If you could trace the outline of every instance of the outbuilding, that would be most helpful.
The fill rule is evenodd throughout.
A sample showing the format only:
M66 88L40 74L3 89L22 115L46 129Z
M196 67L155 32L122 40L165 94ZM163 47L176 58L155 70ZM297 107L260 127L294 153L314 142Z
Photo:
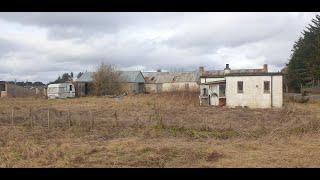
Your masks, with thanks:
M120 76L121 82L123 86L123 90L128 93L140 93L144 92L144 84L145 82L143 74L139 71L118 71ZM77 96L85 96L91 93L91 92L93 88L92 81L93 83L93 76L94 72L84 72L79 78L75 80L75 81Z
M199 74L197 71L183 72L161 72L157 71L159 72L143 72L143 74L145 78L145 89L147 93L171 92L180 91L195 91L195 92L199 90Z

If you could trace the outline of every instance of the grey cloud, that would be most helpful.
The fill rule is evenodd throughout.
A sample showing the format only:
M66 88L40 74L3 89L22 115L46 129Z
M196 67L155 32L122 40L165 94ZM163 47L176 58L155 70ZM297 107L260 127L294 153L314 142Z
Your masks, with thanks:
M314 15L314 13L0 13L0 19L4 20L9 26L3 26L3 29L11 27L9 23L17 23L25 27L34 27L36 35L38 28L47 32L46 36L38 43L25 41L32 41L32 39L18 39L2 38L0 33L0 61L4 66L0 73L8 74L12 77L31 77L35 80L50 81L63 72L76 72L95 69L100 62L113 64L125 69L143 68L145 70L153 70L160 68L169 70L174 68L178 69L193 70L201 65L209 69L216 69L223 68L226 63L235 63L231 67L242 65L246 68L260 67L262 63L267 63L274 67L281 68L289 57L293 42L298 38L299 34ZM27 30L20 29L28 34Z

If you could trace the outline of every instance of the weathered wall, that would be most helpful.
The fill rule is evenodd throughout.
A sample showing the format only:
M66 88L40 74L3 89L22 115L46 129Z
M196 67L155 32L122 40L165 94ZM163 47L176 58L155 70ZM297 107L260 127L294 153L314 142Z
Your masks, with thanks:
M199 91L199 85L195 82L178 82L174 83L170 83L154 84L150 84L146 83L145 86L145 91L148 93L153 93L166 92L183 91Z
M177 82L175 83L163 83L162 86L162 91L164 92L181 91L199 91L199 85L195 82Z
M273 76L272 83L273 81L271 88L273 91L273 95L272 93L273 99L273 107L282 107L283 103L283 77L281 76Z
M271 107L271 93L264 93L264 81L271 81L271 76L226 76L226 105L230 107L243 106L247 106L253 108L267 108ZM282 107L283 101L282 76L273 76L272 85L270 82L270 90L272 90L273 102L273 107ZM237 81L243 81L243 93L237 93Z
M200 81L202 83L206 83L210 82L221 81L225 80L225 78L201 78Z
M120 84L122 85L122 90L128 93L138 93L139 91L139 84L137 83L124 83Z
M144 86L145 88L145 92L150 93L154 93L161 92L162 86L162 84L153 84L155 83L150 84L146 83Z
M207 94L208 98L210 94L210 99L211 105L217 106L219 103L219 97L218 99L219 94L219 85L217 84L213 84L209 85L201 84L200 87L200 96L201 96L205 95L203 93L203 89L206 88L207 90ZM214 95L214 93L218 95L218 96ZM200 102L201 105L204 103ZM209 98L208 101L207 103L209 103Z
M75 87L76 97L82 97L86 95L86 93L85 84L87 83L83 82L75 82L74 85Z

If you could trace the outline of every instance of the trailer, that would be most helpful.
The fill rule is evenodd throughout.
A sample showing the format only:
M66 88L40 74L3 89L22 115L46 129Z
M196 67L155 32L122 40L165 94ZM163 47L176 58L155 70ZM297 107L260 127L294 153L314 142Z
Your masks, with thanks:
M47 91L47 95L49 99L55 99L74 98L75 96L75 88L73 84L71 83L60 83L56 84L52 84L48 85Z

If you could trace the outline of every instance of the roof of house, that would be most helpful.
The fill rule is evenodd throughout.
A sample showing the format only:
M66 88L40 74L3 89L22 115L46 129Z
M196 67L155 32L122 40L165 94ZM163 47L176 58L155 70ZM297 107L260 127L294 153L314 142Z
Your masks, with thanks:
M226 74L224 70L213 70L202 72L204 73L200 76L203 77L209 77L218 78L228 76L234 75L232 76L249 75L255 75L269 73L264 69L235 69L233 70L229 70L229 73Z
M143 76L145 77L145 82L148 83L156 83L154 84L161 83L165 83L184 82L197 82L199 77L199 75L198 71L192 71L190 72L143 72Z
M140 72L142 71L118 71L120 74L120 78L124 80L124 82L139 83L144 83L144 78L142 73ZM81 76L81 77L75 80L77 82L92 82L92 80L93 72L84 72Z
M224 75L226 76L271 76L278 75L282 75L282 73L280 72L256 72L254 73L250 72L247 72L243 73L232 73Z

